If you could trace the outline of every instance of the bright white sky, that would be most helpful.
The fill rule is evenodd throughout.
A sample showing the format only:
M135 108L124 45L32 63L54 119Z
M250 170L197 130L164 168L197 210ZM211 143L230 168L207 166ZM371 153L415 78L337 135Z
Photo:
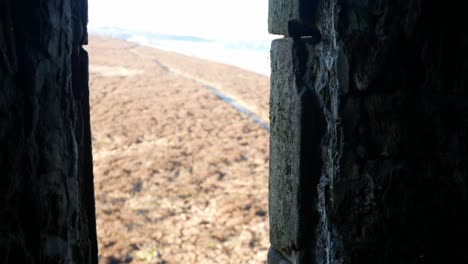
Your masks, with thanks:
M91 29L100 27L109 26L175 35L189 35L210 38L234 40L243 39L258 39L269 38L267 31L268 0L89 0L89 25Z

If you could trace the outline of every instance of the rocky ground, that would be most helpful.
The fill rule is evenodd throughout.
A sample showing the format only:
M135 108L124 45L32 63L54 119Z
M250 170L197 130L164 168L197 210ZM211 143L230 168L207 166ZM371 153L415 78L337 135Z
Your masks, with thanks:
M123 41L95 36L91 36L88 48L90 55L90 83L97 221L100 263L265 263L268 244L267 180L268 160L268 131L221 100L202 84L208 84L215 87L241 104L263 120L268 122L269 81L267 77L229 66L150 48Z

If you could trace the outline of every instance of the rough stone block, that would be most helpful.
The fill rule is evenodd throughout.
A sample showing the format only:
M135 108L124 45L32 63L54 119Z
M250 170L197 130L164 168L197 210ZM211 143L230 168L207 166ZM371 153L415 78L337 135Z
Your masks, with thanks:
M303 39L284 38L273 41L271 51L272 67L270 107L271 132L270 139L270 168L269 191L270 231L270 241L273 249L279 252L293 263L296 258L305 261L310 260L310 255L308 251L315 236L315 227L318 220L317 206L318 202L317 187L322 168L321 163L321 140L325 126L317 95L314 89L316 71L314 46Z
M312 36L316 30L314 30L314 16L317 0L269 0L269 14L268 18L269 32L273 34L296 37L303 36Z
M0 147L0 253L0 263L98 263L95 216L88 86L88 58L81 46L85 41L87 17L86 0L61 0L17 2L19 1L0 1Z
M285 258L278 252L273 249L270 248L269 252L268 250L268 264L291 264L291 262Z
M270 232L270 238L272 245L275 249L281 249L289 247L297 243L298 233L298 208L297 199L299 182L300 138L300 103L296 85L297 82L294 70L294 57L293 55L294 43L292 39L287 38L273 41L271 52L272 63L270 109L271 126L270 147L270 167L269 190Z

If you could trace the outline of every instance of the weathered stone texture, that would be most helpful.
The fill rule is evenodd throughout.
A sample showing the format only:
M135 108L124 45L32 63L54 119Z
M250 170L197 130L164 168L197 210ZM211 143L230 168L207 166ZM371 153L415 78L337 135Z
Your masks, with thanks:
M304 40L293 41L290 37L273 41L271 53L272 67L270 110L271 122L269 196L270 226L271 245L279 251L288 259L294 263L300 259L310 258L308 249L314 242L314 230L310 228L318 223L318 214L316 206L318 201L316 186L320 177L321 167L321 161L319 148L321 135L325 129L323 115L320 110L316 93L309 84L314 75L315 67L314 53L310 43ZM311 61L302 61L297 58L304 57L311 58Z
M269 9L268 28L270 33L273 34L297 37L306 35L310 36L314 34L315 30L315 17L314 10L319 0L269 0Z
M89 119L87 55L80 45L86 43L87 1L19 1L7 0L0 3L0 207L0 263L97 263L97 246L95 225L91 146Z
M268 252L268 263L285 264L290 264L291 262L287 259L283 257L280 253L275 251L274 249L270 248L270 249Z
M294 65L295 46L292 39L280 39L273 42L271 51L272 65L271 91L270 102L271 129L272 139L270 147L270 173L269 190L271 219L270 223L271 241L275 248L288 252L296 250L298 244L299 226L298 190L300 177L300 116L302 111L298 91L297 70L298 65Z
M280 50L276 40L272 46L272 116L270 186L271 250L293 263L468 263L468 17L463 14L463 4L442 4L437 1L320 1L313 11L320 41L303 44L308 38L291 38L286 47ZM276 205L281 204L280 194L292 200L286 190L304 190L303 195L291 204L294 208L315 208L318 220L311 214L294 213L285 218ZM303 242L299 256L292 262L292 251L284 251L284 234L293 234ZM307 88L314 99L305 103L302 99L299 108L291 96L281 95L277 91ZM314 164L299 173L299 180L281 182L278 179L287 179L286 164ZM289 135L299 135L300 141L285 140L284 134L273 132L287 130ZM293 126L283 121L292 116L301 116L300 122ZM284 58L292 53L292 60L279 59L281 63L287 63L278 70L278 58ZM294 73L294 82L284 81ZM309 108L311 114L304 116L304 109ZM269 263L282 263L270 258ZM285 113L276 109L292 109ZM324 125L313 120L323 119Z

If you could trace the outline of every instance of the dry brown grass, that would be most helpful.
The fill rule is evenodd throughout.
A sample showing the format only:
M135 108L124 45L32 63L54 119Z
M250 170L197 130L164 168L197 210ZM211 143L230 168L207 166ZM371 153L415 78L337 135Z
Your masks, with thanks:
M91 36L88 48L90 58L91 116L92 120L98 236L101 263L265 263L268 244L267 194L268 132L220 100L189 77L209 83L241 101L266 121L268 114L268 78L233 67L145 47L113 39ZM178 74L167 72L158 62L177 70Z

